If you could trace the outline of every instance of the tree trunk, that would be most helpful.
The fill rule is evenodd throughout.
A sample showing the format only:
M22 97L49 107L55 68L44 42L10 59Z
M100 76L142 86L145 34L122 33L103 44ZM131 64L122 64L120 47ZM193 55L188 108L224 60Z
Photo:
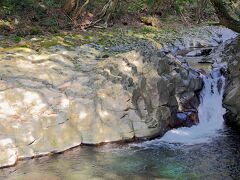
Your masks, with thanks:
M239 33L240 33L240 21L237 20L232 17L231 16L229 13L222 0L211 0L211 4L212 3L214 7L221 24Z

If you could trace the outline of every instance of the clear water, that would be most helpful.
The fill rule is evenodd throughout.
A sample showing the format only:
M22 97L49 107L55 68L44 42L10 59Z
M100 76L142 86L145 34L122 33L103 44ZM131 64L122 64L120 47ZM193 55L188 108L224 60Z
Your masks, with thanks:
M87 147L78 148L60 155L48 157L21 162L15 167L0 171L0 179L39 180L45 180L68 179L72 180L85 179L191 179L202 179L217 180L240 179L240 136L233 130L226 128L219 131L219 136L212 139L211 142L196 144L195 145L173 144L160 141L156 141L143 143L122 145L110 144L99 148Z
M39 180L55 180L104 179L197 179L222 180L235 179L240 179L240 136L234 130L224 126L222 116L225 111L222 107L222 99L224 80L218 72L204 78L205 86L201 94L201 104L199 108L200 124L191 128L182 128L168 132L164 137L150 141L122 145L116 144L110 144L100 147L80 147L60 155L56 155L27 161L19 162L17 166L8 169L0 170L0 179Z

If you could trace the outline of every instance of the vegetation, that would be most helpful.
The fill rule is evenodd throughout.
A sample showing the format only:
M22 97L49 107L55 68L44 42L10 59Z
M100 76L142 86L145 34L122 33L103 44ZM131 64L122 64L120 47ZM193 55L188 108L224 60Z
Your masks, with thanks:
M49 33L57 33L61 31L82 31L92 27L105 28L112 26L137 26L137 27L145 25L159 28L170 22L172 24L174 18L174 23L178 23L188 25L197 24L207 22L216 22L218 16L220 23L238 32L239 32L240 4L239 0L121 0L51 0L24 0L20 1L16 0L0 0L0 33L8 35L13 34L17 37L23 37L27 35L39 35ZM20 39L16 37L16 41L20 41ZM216 12L217 16L213 13Z
M232 17L230 13L229 13L227 8L222 0L211 0L212 3L215 8L217 14L221 24L222 24L237 32L240 32L240 21L235 19L236 18ZM239 5L240 3L239 1L236 1L235 4L233 0L233 2L230 2L235 5L236 3L236 6L240 7ZM238 10L236 10L237 16L239 16L239 7Z

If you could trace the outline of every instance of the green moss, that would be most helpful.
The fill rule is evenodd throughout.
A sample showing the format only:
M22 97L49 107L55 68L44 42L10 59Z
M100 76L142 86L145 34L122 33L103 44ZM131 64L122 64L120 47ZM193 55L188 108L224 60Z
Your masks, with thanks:
M76 34L72 35L73 39L78 40L83 40L84 38L84 36L80 34Z
M76 46L76 42L74 40L70 41L65 41L67 40L62 37L58 35L56 36L48 37L48 38L46 37L40 42L40 46L43 48L47 48L58 45L66 46L67 47L72 46Z
M15 36L14 38L15 42L19 43L20 41L21 43L22 38L18 36Z
M159 31L158 32L157 28L149 26L144 26L140 28L139 33L147 34L148 33L158 33Z
M51 41L44 41L40 43L41 45L41 47L46 48L52 47L53 46L60 45L60 44L57 40L53 40Z
M53 46L59 45L67 47L72 47L79 46L85 44L91 44L95 48L101 51L101 55L98 57L104 57L104 55L113 55L120 52L124 52L131 49L134 49L135 45L140 41L146 40L158 48L161 47L161 44L167 42L171 42L184 34L192 32L192 33L199 32L199 28L183 31L177 31L172 28L157 28L149 26L144 26L140 28L129 27L118 29L120 28L113 28L97 30L90 30L85 32L77 33L62 32L60 33L52 34L48 36L36 35L32 36L28 36L23 39L22 38L20 43L15 43L18 41L14 41L14 36L1 42L1 47L12 47L37 49L46 48L46 49ZM114 51L112 47L116 47ZM120 48L125 47L127 48Z
M15 52L22 51L27 52L31 51L31 49L27 47L21 46L14 46L12 47L4 48L0 49L0 52L10 52L8 51Z
M93 36L89 35L88 35L84 37L86 40L93 40Z

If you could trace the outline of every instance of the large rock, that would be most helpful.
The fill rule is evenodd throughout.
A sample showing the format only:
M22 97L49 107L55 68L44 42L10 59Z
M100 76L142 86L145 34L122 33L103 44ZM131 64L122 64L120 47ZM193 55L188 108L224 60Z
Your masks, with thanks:
M97 144L107 142L127 140L134 138L154 137L162 134L169 128L174 126L177 112L196 108L198 104L196 93L202 86L202 81L197 73L167 57L163 58L158 57L156 51L152 49L147 49L125 53L100 61L95 58L100 56L98 51L88 46L82 46L77 48L67 49L60 47L55 47L38 53L27 48L6 50L1 52L0 71L0 150L0 166L13 165L17 159L39 156L63 151L81 144Z
M239 125L240 127L240 37L238 37L230 44L225 47L225 52L223 56L223 60L224 60L228 63L227 84L225 93L224 98L224 105L228 111L226 115L227 120L229 123L233 123Z

